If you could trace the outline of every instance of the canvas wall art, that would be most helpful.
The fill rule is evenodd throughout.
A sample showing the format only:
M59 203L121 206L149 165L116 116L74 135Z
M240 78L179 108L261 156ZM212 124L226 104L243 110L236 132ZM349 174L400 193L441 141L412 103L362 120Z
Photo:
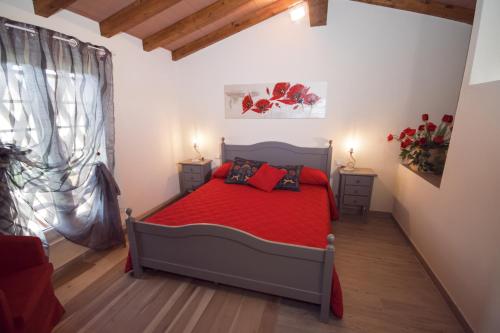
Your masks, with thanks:
M277 83L261 84L252 84L230 85L225 85L225 118L252 119L319 118L325 118L326 114L326 104L327 82L278 82Z

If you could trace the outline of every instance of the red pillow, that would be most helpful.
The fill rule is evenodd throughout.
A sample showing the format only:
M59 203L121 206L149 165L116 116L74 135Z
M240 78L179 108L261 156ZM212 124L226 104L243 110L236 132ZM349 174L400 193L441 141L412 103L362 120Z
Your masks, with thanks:
M227 176L232 165L232 161L231 161L223 163L219 168L218 167L215 171L212 176L212 178L221 178L225 179Z
M248 180L248 184L252 185L252 186L267 192L271 192L277 184L287 173L287 171L273 167L266 163L259 168L259 170Z
M300 175L299 182L304 184L319 185L328 185L329 183L328 179L326 175L323 171L318 169L305 166L304 166L301 171Z

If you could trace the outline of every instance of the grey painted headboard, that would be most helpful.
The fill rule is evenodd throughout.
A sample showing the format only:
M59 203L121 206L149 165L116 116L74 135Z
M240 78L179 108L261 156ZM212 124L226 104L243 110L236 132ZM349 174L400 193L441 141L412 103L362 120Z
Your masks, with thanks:
M299 147L286 143L269 141L248 145L230 145L225 143L225 139L222 137L221 150L221 158L222 162L232 160L236 157L240 157L255 160L265 161L271 164L278 165L303 165L319 169L325 172L329 180L331 171L332 147L332 140L329 141L329 146L325 148L319 148Z

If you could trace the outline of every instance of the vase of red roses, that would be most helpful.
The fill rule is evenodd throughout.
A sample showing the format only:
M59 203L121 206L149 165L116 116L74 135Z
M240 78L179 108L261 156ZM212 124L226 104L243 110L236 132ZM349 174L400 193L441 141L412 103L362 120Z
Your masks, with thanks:
M452 115L444 115L439 126L430 121L428 114L423 114L422 119L423 123L417 129L408 127L401 132L397 139L390 133L386 140L391 141L395 140L399 142L401 150L399 155L403 163L407 165L415 171L442 174L451 136L453 117Z

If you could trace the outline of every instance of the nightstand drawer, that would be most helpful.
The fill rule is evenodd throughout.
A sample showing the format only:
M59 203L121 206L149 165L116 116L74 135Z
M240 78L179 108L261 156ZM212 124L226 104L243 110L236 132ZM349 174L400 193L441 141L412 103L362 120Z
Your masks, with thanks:
M369 202L369 197L363 196L344 195L343 202L344 205L355 206L363 206L368 207L370 203Z
M194 182L185 180L183 183L183 187L185 191L195 190L196 189L202 185L203 185L203 182L196 181Z
M372 177L358 176L347 176L346 179L346 184L351 185L357 185L366 186L370 186L372 181Z
M183 173L183 180L189 182L189 181L194 182L200 182L202 181L202 177L201 173Z
M370 192L370 187L366 186L348 185L347 186L346 184L344 193L347 195L365 196L369 196Z
M202 167L197 165L183 165L182 167L182 171L185 173L194 173L201 174L202 171Z

